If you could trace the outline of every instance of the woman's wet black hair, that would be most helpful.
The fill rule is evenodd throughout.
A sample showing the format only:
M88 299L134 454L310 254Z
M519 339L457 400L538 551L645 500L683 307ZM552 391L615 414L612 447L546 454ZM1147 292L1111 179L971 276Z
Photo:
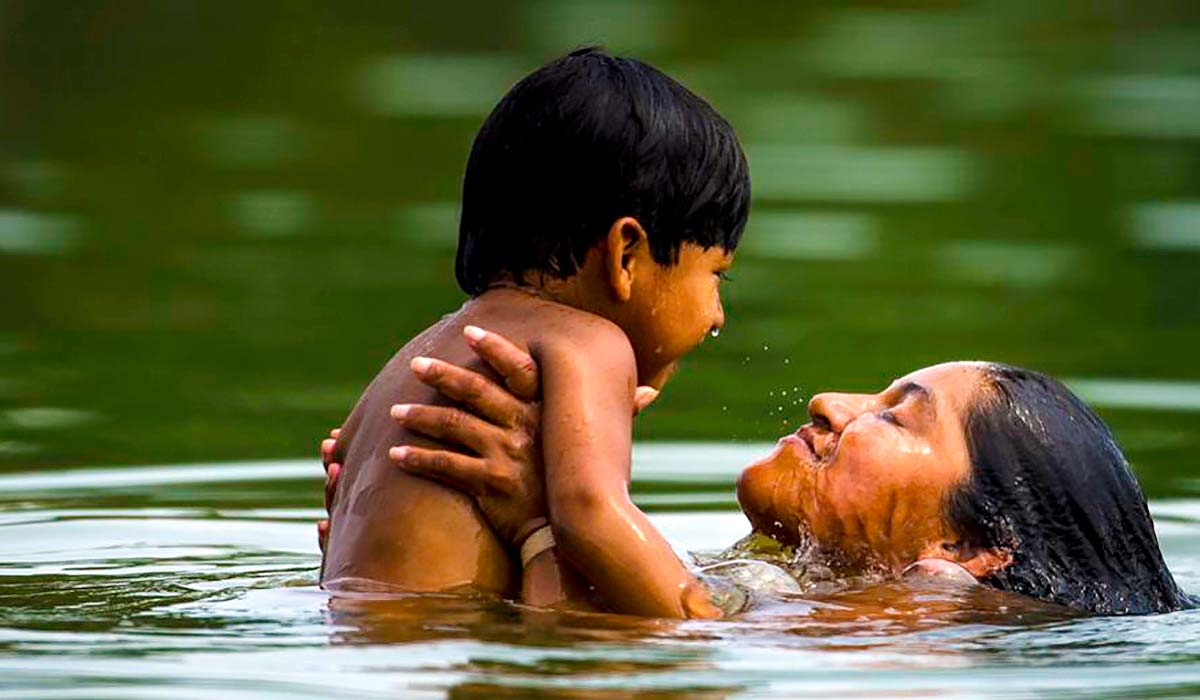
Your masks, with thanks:
M1107 425L1060 382L1036 372L1000 364L984 364L985 387L964 423L971 465L970 478L948 499L947 517L970 548L1001 548L1012 552L1012 563L981 582L1005 590L1101 614L1130 614L1164 612L1190 607L1194 602L1179 589L1164 562L1143 492Z
M646 231L654 259L661 264L675 264L683 242L733 250L739 242L749 212L750 186L747 164L733 129L708 103L656 69L635 59L614 57L592 46L562 57L524 78L503 97L475 137L464 178L456 273L460 288L475 296L505 274L519 281L530 270L568 278L619 217L634 216Z

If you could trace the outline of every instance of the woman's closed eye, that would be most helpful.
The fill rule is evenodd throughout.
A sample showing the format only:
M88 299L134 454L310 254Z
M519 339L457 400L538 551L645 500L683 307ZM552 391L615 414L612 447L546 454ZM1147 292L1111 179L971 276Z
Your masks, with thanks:
M883 410L876 413L876 417L885 422L887 422L897 426L901 426L902 422L894 411L888 408L887 410Z

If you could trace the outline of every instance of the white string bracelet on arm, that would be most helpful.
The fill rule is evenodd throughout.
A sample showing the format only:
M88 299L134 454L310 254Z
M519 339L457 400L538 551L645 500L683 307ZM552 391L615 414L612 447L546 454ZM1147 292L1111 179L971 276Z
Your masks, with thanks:
M550 525L546 524L537 529L526 538L520 549L520 556L523 568L528 566L531 561L543 552L555 546L555 540Z

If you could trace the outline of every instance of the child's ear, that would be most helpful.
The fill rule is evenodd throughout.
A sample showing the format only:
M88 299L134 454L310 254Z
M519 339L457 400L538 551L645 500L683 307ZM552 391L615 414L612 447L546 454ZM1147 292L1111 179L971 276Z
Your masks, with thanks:
M631 298L634 277L637 272L638 263L648 251L648 239L645 231L634 217L622 217L613 223L603 244L604 258L604 271L609 285L618 301L626 302Z

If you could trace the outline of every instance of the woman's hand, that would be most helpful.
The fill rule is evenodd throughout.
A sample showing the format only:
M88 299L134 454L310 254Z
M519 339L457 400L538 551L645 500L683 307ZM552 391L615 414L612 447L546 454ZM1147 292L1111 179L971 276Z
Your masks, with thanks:
M471 370L430 358L414 358L411 368L419 380L467 408L406 404L392 406L392 417L407 429L445 443L469 449L476 457L445 450L405 446L393 447L388 453L401 469L439 482L472 496L499 537L517 548L531 532L547 522L543 485L540 435L539 370L533 358L501 336L468 326L464 331L469 346L505 380L504 387Z
M496 532L512 546L518 546L530 532L546 522L540 444L540 378L538 366L531 356L498 334L469 326L464 332L469 346L504 378L505 388L480 374L452 364L428 358L415 358L412 368L419 380L471 409L474 413L451 407L400 404L392 408L392 416L409 430L466 448L479 456L473 457L449 451L408 446L393 447L389 453L402 469L446 484L473 497ZM341 467L334 459L334 448L339 431L335 430L320 446L326 473L326 510L331 505ZM634 414L649 406L658 397L658 390L643 385L635 391ZM328 519L318 522L319 543L323 552L330 527Z
M341 464L334 461L334 452L337 439L341 433L340 429L332 429L329 437L322 441L320 445L320 452L326 476L324 492L325 496L325 513L329 516L338 477L341 469ZM318 533L318 542L321 553L325 552L327 542L329 534L330 521L328 517L317 522Z

